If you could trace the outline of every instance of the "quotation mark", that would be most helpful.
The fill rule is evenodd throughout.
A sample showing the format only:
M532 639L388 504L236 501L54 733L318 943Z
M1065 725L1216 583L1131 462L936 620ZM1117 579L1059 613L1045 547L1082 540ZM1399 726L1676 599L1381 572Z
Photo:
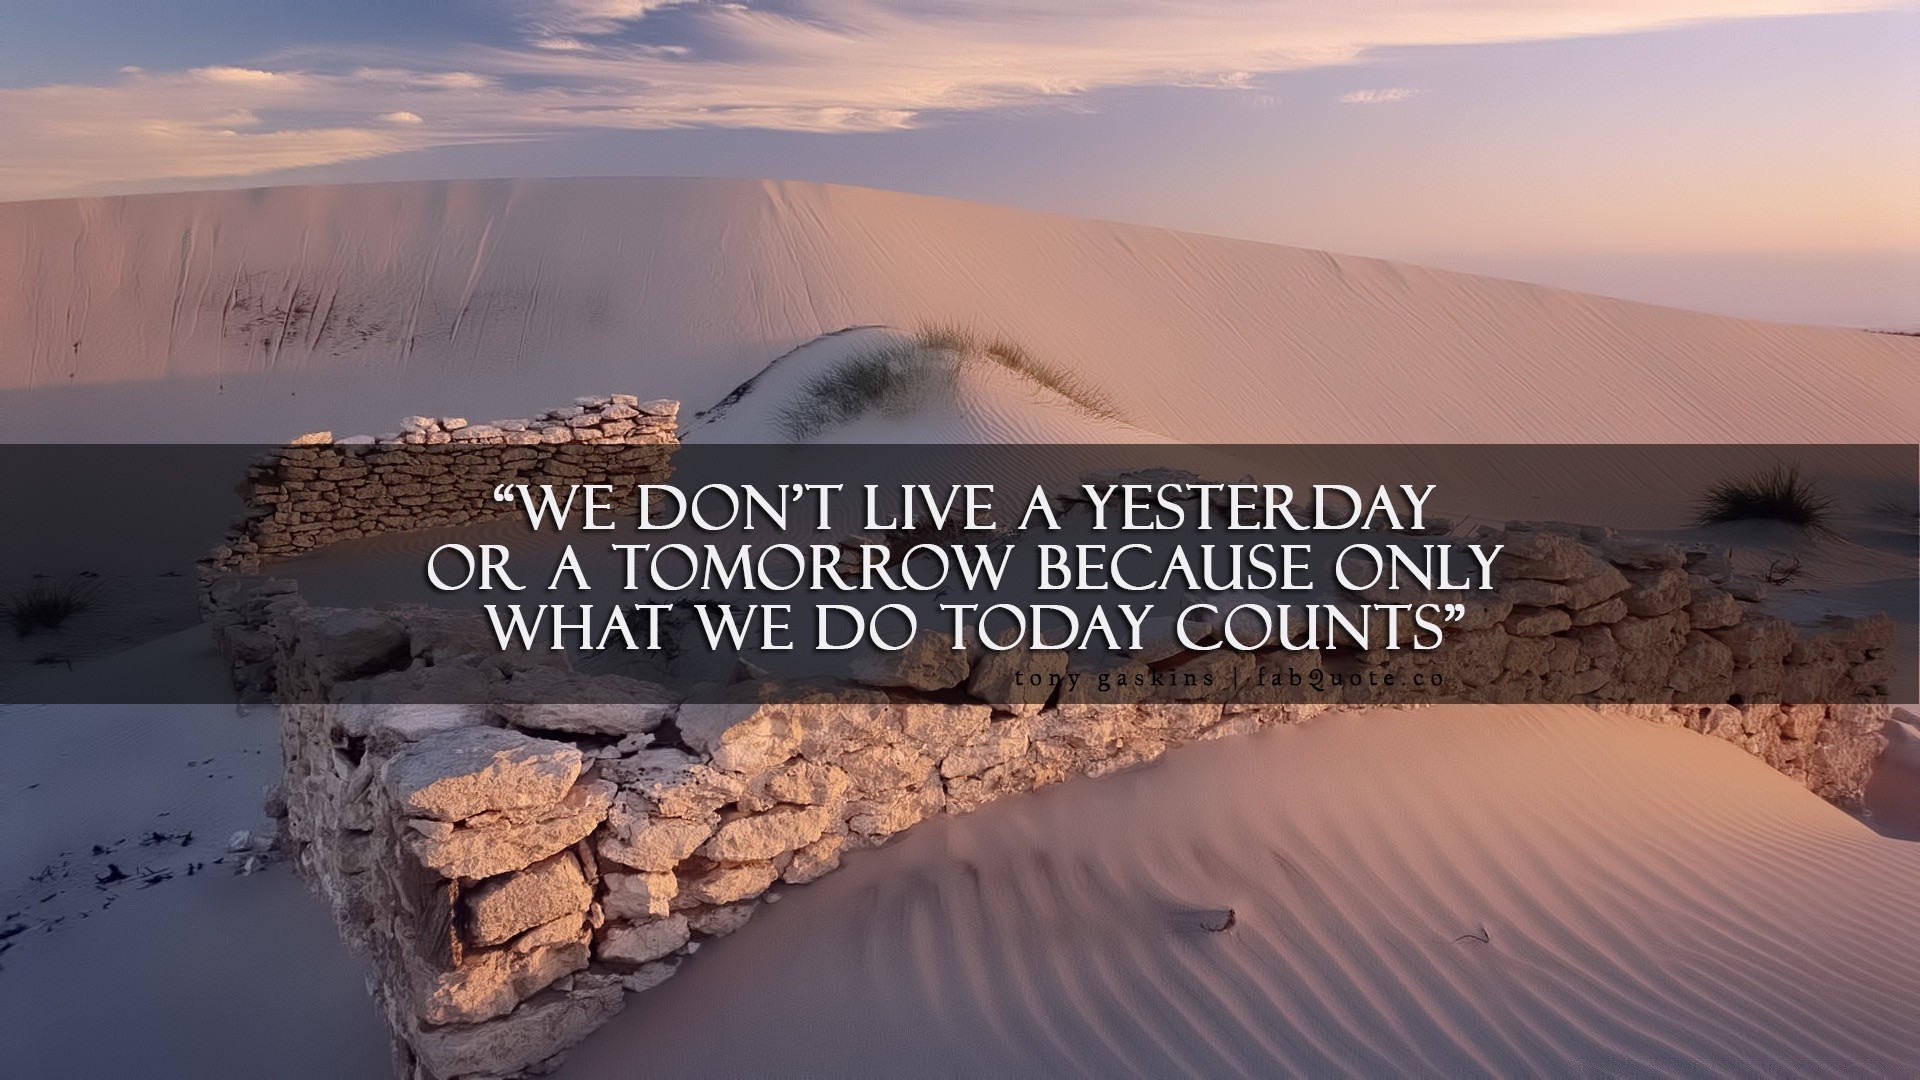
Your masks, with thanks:
M1466 613L1466 605L1459 603L1444 604L1444 621L1455 622L1464 620Z

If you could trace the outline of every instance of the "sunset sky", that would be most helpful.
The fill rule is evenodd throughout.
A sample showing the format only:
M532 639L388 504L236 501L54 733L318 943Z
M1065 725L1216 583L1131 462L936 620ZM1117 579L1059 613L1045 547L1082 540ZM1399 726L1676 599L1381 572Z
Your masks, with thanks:
M0 56L0 200L262 184L489 176L641 174L767 176L853 183L1412 260L1738 314L1883 327L1920 327L1920 7L1811 0L1411 0L1188 0L707 3L703 0L360 0L307 4L235 0L71 0L9 11Z

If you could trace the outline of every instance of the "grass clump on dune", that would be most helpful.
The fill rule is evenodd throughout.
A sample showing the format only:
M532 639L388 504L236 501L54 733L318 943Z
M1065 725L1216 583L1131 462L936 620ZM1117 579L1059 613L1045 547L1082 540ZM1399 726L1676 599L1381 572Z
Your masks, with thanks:
M775 421L789 441L800 441L874 410L895 414L905 413L924 401L929 392L944 384L950 386L958 369L913 342L906 341L859 349L803 386L800 400L783 408Z
M1697 517L1698 524L1709 525L1745 521L1773 521L1788 524L1809 532L1828 532L1834 501L1801 475L1797 466L1777 465L1765 472L1745 479L1721 481L1710 488L1700 501Z
M93 607L94 593L92 583L82 580L69 580L62 582L40 581L11 595L5 603L5 612L18 638L23 639L40 630L57 630L73 616Z
M1123 419L1110 400L1071 371L1034 357L1024 346L1003 337L984 338L965 326L931 323L919 325L911 338L858 350L806 384L798 401L781 410L776 422L788 440L799 441L875 410L897 415L910 411L938 389L954 390L959 374L970 364L991 363L1055 394L1088 416L1112 422Z

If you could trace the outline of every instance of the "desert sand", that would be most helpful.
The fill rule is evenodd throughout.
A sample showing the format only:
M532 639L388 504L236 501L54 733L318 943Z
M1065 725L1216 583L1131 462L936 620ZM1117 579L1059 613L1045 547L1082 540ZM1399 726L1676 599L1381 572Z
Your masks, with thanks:
M1004 336L1103 391L1117 415L1093 416L1048 388L988 366L967 369L951 394L833 428L832 440L966 442L1866 442L1908 439L1920 407L1920 339L1731 319L1327 253L815 184L703 180L587 180L369 185L0 204L0 420L10 441L253 441L318 429L378 435L410 411L488 418L612 389L682 399L688 441L770 441L810 374L931 320ZM1910 1008L1920 991L1912 902L1919 886L1920 728L1898 723L1863 820L1835 809L1722 742L1569 709L1481 708L1336 719L1176 752L1152 767L1038 793L925 825L765 910L579 1049L568 1074L1028 1075L1501 1074L1574 1071L1899 1073L1920 1059ZM280 863L240 876L229 833L259 829L277 741L271 709L0 707L0 820L33 823L6 851L6 923L29 928L0 942L0 1003L31 1034L13 1061L29 1075L238 1074L382 1075L386 1038L323 911ZM146 566L122 593L131 621L76 626L72 643L9 644L8 698L30 701L35 680L220 679L201 628L180 629L183 598ZM1856 507L1841 539L1719 532L1755 561L1797 556L1845 603L1872 607L1913 558L1912 509ZM377 574L401 575L428 538L414 535L323 554L291 568L316 600L349 599ZM1617 493L1626 524L1681 539L1676 483L1634 476ZM1464 508L1468 517L1535 516L1492 493Z
M1911 891L1920 879L1920 847L1875 833L1730 746L1682 732L1571 708L1511 707L1345 716L1185 749L1130 773L1064 785L928 824L787 897L635 1003L571 1055L565 1077L716 1075L994 1076L1533 1075L1585 1072L1704 1075L1900 1073L1920 1056L1920 1033L1906 1020L1920 945L1912 931Z
M705 409L786 351L846 327L956 321L1011 338L1041 357L1094 379L1138 428L1182 441L1405 442L1490 441L1872 442L1905 437L1920 406L1920 339L1717 317L1363 258L832 185L703 179L597 179L348 185L0 204L0 419L14 441L274 441L311 428L380 434L407 410L488 418L586 394L631 389Z

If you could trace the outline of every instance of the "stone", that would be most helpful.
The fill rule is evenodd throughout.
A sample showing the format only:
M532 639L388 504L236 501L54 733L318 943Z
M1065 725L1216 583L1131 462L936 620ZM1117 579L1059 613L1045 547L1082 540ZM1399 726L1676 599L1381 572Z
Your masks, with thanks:
M426 1074L434 1077L505 1076L520 1074L578 1043L617 1014L624 1004L624 994L619 979L597 979L577 975L572 991L525 1003L506 1016L479 1026L414 1030L408 1041Z
M759 702L723 702L719 703L688 703L681 706L678 716L678 727L683 740L690 746L709 755L715 769L742 774L754 774L786 761L800 744L801 734L790 719L788 708Z
M334 706L342 718L342 730L366 739L375 747L388 750L438 734L488 724L488 712L485 706L450 704L370 704Z
M582 768L581 752L573 746L492 727L465 727L434 734L401 748L382 768L382 780L392 798L408 815L458 822L485 811L544 806L558 803L572 787Z
M969 741L987 728L991 720L993 710L984 705L914 702L900 704L897 709L901 732L907 742L934 758L943 757L957 747Z
M1590 559L1587 574L1564 582L1567 593L1563 606L1576 610L1591 608L1618 596L1630 587L1629 581L1615 566L1598 558Z
M1793 626L1784 619L1772 616L1755 616L1744 620L1735 626L1710 630L1711 634L1731 649L1735 663L1744 666L1782 662L1792 650L1796 636Z
M614 801L607 819L607 834L599 839L595 849L599 855L621 865L638 870L667 871L695 852L713 832L715 822L658 817L640 797L623 791Z
M901 831L944 809L945 795L940 785L934 784L923 788L894 792L865 799L850 801L847 807L847 827L850 832L872 840L877 840Z
M851 676L857 683L884 688L897 687L928 691L936 691L958 686L967 679L970 668L965 650L955 649L952 635L936 630L922 630L903 649L892 651L874 651L856 658L851 666Z
M782 880L792 884L802 884L815 880L839 866L846 839L844 834L830 833L797 850L781 875Z
M825 807L780 806L760 813L747 814L722 823L698 853L717 862L743 862L775 859L817 839L825 832L829 822L829 813Z
M1683 568L1686 561L1685 552L1676 545L1668 542L1616 536L1603 540L1599 545L1600 557L1617 567L1642 570L1659 570Z
M617 920L638 921L670 914L672 901L678 893L678 880L675 873L644 871L636 873L609 872L603 879L606 891L601 901L607 918Z
M1025 754L1030 744L1030 727L1025 718L1018 716L992 723L966 744L950 752L940 763L941 776L949 779L976 775L990 768L1016 759Z
M333 443L333 432L324 430L305 433L290 439L288 445L294 447L317 446L329 445Z
M467 941L478 946L498 945L533 927L572 914L583 917L594 896L578 862L570 852L563 851L519 872L489 879L468 890L461 900L465 916L463 931Z
M709 819L720 807L738 800L746 784L738 775L722 772L680 751L669 748L654 748L603 763L600 773L646 801L654 815L672 818Z
M571 912L546 923L538 924L505 943L508 949L517 952L523 952L565 942L586 942L589 935L583 918L588 912Z
M1034 650L1018 647L1002 651L984 651L972 664L966 687L971 696L1003 710L1019 715L1031 715L1041 710L1054 693L1055 683L1067 671L1068 655L1065 650Z
M1697 579L1691 586L1689 601L1686 606L1691 626L1700 630L1723 629L1734 625L1740 621L1742 614L1740 606L1732 595L1720 589L1704 579Z
M1727 701L1732 692L1734 665L1732 649L1702 631L1695 630L1688 634L1685 646L1676 656L1667 680L1678 701L1717 704Z
M639 993L659 986L677 972L679 965L677 961L669 959L642 964L622 979L623 988L631 993Z
M876 794L918 784L927 779L935 766L932 758L909 745L888 743L868 747L846 754L839 763L850 779L855 790L864 795Z
M1639 569L1626 572L1630 588L1622 595L1630 613L1640 617L1652 617L1666 614L1686 607L1692 596L1691 582L1685 570L1676 565L1652 569Z
M729 904L758 895L780 877L780 870L770 861L735 864L723 864L682 882L681 897L696 904L716 905Z
M679 401L669 399L653 399L638 404L634 406L643 414L654 417L676 417L680 407Z
M1558 633L1569 628L1573 624L1570 616L1564 609L1548 607L1515 607L1503 624L1509 634L1518 637L1543 637Z
M1564 606L1569 602L1571 591L1566 585L1534 579L1514 579L1498 585L1499 596L1517 606L1546 607Z
M606 962L637 965L657 961L681 949L690 939L689 921L682 915L674 915L634 924L609 924L595 951L595 957Z
M732 933L744 925L758 905L754 900L700 910L688 916L689 925L694 932L716 937Z
M1494 574L1497 581L1505 582L1520 579L1562 581L1579 576L1589 566L1590 554L1575 539L1558 533L1536 532L1514 529L1506 534L1505 547L1495 559Z
M591 834L605 820L614 792L613 784L590 780L576 785L561 802L528 814L523 821L504 816L483 826L456 826L439 835L414 833L406 838L408 845L423 865L447 878L482 879L527 867L574 844Z
M1576 610L1571 613L1571 624L1577 627L1615 623L1629 614L1626 601L1616 596L1594 605Z
M753 811L765 810L782 803L804 806L834 806L841 802L851 786L851 781L843 769L837 766L802 760L795 760L758 778L745 789L738 802L742 809Z
M430 1024L472 1024L502 1016L512 1011L520 1002L565 975L584 969L589 961L589 948L584 940L553 945L522 952L500 949L467 952L457 970L439 975L420 1010L420 1019Z
M504 722L522 729L570 734L621 736L651 732L676 714L675 696L662 686L612 675L583 676L553 667L536 667L514 673L500 691L494 713Z
M289 635L303 661L324 682L344 681L406 666L411 658L404 626L385 614L370 610L307 607L290 612Z

